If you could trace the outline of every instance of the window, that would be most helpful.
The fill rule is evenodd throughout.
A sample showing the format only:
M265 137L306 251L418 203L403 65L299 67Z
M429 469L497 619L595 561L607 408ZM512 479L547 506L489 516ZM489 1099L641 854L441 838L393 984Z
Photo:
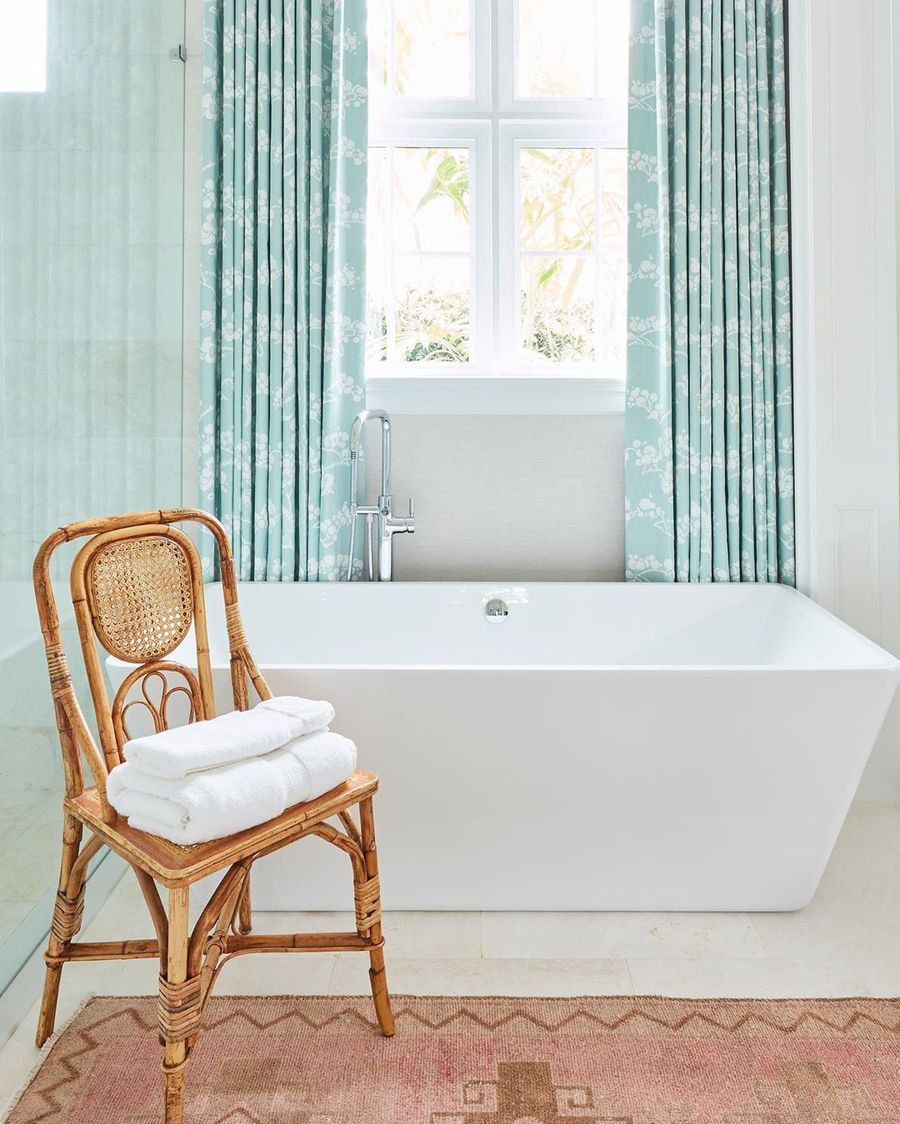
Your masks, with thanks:
M370 0L370 72L371 108L368 276L368 376L603 377L621 380L624 373L627 209L625 164L628 3L614 0Z
M13 92L41 92L46 89L47 21L47 9L46 0L0 0L0 93Z

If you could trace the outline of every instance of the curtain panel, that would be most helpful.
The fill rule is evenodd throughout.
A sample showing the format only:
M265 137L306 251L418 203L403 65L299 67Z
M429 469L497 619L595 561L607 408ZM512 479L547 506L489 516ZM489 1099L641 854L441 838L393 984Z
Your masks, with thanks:
M646 581L794 581L794 530L789 205L784 0L633 0L629 108L629 320L625 439L626 473L626 577Z
M202 225L201 229L200 494L202 505L220 517L229 532L241 580L337 580L346 567L350 523L349 428L364 399L365 296L364 275L367 141L367 66L365 0L206 0L204 12ZM211 548L205 549L204 566L212 571Z

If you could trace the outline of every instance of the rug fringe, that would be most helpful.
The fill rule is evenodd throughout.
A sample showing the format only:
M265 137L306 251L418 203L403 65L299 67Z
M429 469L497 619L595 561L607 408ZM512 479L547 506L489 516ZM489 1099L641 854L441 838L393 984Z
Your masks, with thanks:
M0 1112L0 1124L8 1119L19 1103L38 1074L49 1054L59 1039L82 1013L89 1003L98 996L91 994L82 998L73 1012L63 1025L54 1032L39 1051L37 1058L20 1084ZM12 1040L12 1035L6 1045Z

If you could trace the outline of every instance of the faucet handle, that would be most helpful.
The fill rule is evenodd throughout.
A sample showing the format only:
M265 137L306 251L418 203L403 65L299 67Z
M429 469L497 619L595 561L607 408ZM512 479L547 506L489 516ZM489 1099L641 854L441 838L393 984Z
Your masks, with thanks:
M408 518L413 521L415 517L415 509L414 500L411 496L408 501Z

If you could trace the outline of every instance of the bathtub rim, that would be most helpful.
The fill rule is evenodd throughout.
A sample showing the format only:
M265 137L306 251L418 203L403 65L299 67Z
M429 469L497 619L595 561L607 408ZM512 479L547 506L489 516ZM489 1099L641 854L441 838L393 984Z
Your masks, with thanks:
M813 614L841 633L856 646L873 657L872 661L817 664L796 661L791 663L602 663L550 664L538 662L523 664L498 663L310 662L268 662L264 659L256 660L261 671L340 672L448 672L509 673L535 672L568 674L580 672L662 675L685 674L711 676L742 674L887 673L892 675L896 687L900 682L900 660L796 588L780 583L660 583L507 581L430 581L385 583L379 587L475 587L494 593L498 587L523 586L550 586L576 591L580 588L615 587L632 589L637 585L663 587L670 590L723 589L752 587L776 597L786 597L803 604L803 611ZM239 588L252 585L271 586L324 586L334 589L351 583L255 582L238 582ZM168 657L192 667L193 663L184 657L194 655L193 642L188 640ZM228 671L230 661L211 652L212 670ZM137 665L108 655L105 661L109 667L130 668ZM221 590L221 582L205 582L207 590ZM380 583L352 583L354 587L376 585ZM252 625L245 620L245 629L252 632Z

